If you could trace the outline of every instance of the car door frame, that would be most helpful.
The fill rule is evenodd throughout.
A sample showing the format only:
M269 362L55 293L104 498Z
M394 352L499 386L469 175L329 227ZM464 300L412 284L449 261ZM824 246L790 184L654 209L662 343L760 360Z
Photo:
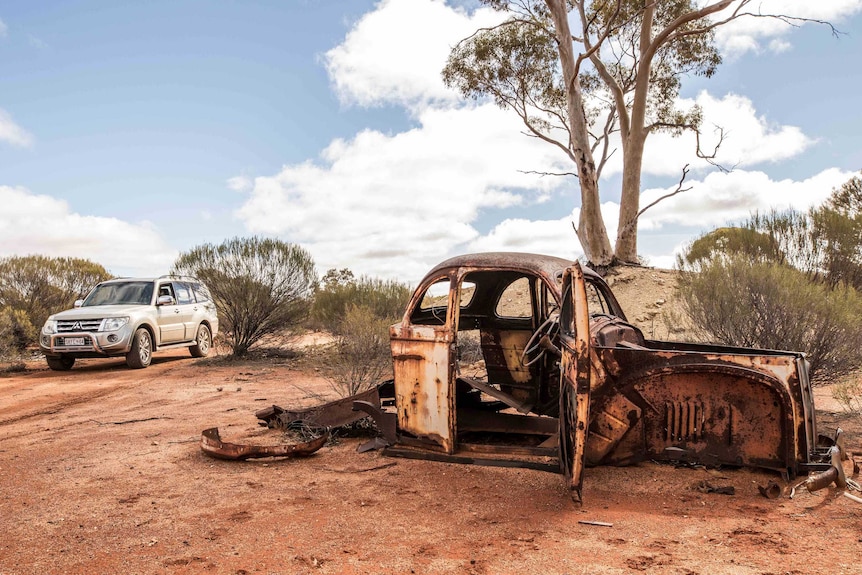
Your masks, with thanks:
M422 440L429 441L450 455L456 451L455 354L456 329L460 308L460 275L453 270L428 279L416 290L401 322L390 327L390 342L393 361L398 429ZM411 319L430 287L443 281L448 283L446 318L442 325L414 324Z
M559 452L561 469L572 497L577 502L582 502L583 475L590 411L590 363L591 353L589 333L589 315L584 275L580 264L576 262L573 266L567 269L564 275L560 318L561 372L559 422Z

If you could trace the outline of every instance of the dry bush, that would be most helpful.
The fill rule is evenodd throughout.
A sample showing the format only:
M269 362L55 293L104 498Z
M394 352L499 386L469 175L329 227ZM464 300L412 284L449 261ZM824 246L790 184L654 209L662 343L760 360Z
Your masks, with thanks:
M392 364L389 343L389 327L391 319L380 317L367 305L350 305L338 327L338 334L336 342L332 347L333 353L328 357L327 378L330 382L334 391L341 397L347 397L369 389L384 380L392 377Z
M862 297L852 288L844 286L831 287L813 280L805 273L786 265L753 260L742 255L730 255L699 262L694 273L680 274L680 294L685 308L695 325L712 341L726 345L804 351L809 361L812 380L819 382L830 381L852 372L862 361Z
M403 313L412 291L408 285L399 282L362 276L357 281L349 270L345 269L340 271L329 270L323 279L322 286L315 292L310 317L311 328L323 329L337 334L348 309L352 306L362 306L368 308L375 317L391 319L393 324Z
M314 264L311 254L299 246L272 239L252 237L227 240L220 245L204 244L180 255L174 264L173 274L196 276L206 283L217 306L222 331L234 354L241 357L264 336L292 329L299 325L306 317L316 279Z
M832 397L844 408L847 413L854 415L858 417L862 417L862 377L856 376L835 384L832 388Z
M0 309L0 362L10 362L16 364L22 360L27 345L36 339L38 331L31 322L27 313L22 310L7 307Z

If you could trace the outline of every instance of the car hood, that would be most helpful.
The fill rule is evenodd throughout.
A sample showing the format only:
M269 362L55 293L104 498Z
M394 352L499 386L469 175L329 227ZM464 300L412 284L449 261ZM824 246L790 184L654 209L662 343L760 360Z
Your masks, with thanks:
M113 305L91 306L72 309L57 313L49 317L50 320L71 320L93 318L128 316L142 313L152 306L132 304L128 305Z

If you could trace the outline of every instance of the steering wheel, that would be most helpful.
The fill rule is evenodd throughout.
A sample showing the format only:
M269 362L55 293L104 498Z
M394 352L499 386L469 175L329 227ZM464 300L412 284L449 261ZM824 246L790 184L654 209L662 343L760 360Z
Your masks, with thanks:
M520 359L522 365L526 367L531 365L542 359L549 350L558 355L560 355L559 347L553 341L558 339L559 331L559 314L552 314L544 321L532 335L526 344Z

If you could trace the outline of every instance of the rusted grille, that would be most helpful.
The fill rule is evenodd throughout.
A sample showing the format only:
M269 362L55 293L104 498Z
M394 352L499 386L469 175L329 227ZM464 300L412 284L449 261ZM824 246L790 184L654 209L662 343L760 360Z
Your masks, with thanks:
M98 319L68 320L59 320L57 323L57 329L58 333L78 332L98 332L102 322L101 318Z
M675 441L697 441L704 438L703 424L705 420L703 404L694 402L667 402L666 407L666 440Z

